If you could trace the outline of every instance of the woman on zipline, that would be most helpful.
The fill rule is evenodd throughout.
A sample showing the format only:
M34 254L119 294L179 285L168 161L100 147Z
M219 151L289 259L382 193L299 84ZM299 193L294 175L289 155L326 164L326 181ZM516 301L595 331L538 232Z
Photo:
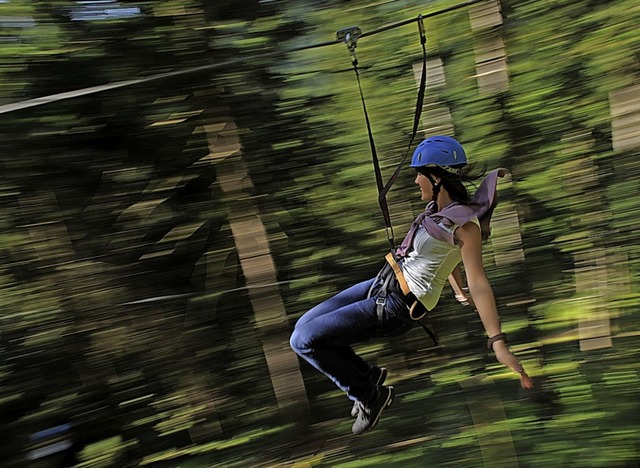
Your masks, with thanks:
M422 141L413 154L411 165L417 172L415 182L420 188L422 200L429 201L425 211L415 220L402 244L393 255L387 255L387 263L376 277L353 286L309 310L298 320L289 343L296 353L329 378L354 401L352 416L356 418L352 428L354 434L366 433L376 425L384 409L393 402L394 388L383 384L388 372L384 367L371 366L353 351L351 345L378 336L395 336L409 331L419 319L436 306L447 278L451 283L459 302L473 302L488 336L488 348L493 350L499 362L519 373L522 388L533 388L533 383L507 345L506 335L502 333L494 295L485 273L482 261L482 242L489 236L489 221L496 204L497 179L506 173L501 169L491 172L482 182L472 199L463 183L479 179L483 174L472 176L463 147L454 139L444 136L433 136ZM469 295L461 288L460 262L464 265Z

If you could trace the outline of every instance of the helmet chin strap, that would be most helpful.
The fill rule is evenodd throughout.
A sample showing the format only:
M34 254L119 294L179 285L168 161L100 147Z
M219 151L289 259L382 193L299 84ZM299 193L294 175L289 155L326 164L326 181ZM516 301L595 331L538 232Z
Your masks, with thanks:
M435 206L435 210L438 211L438 205L437 201L440 191L441 187L441 183L435 181L431 174L427 173L425 173L425 175L428 179L430 182L432 186L432 201L434 202Z

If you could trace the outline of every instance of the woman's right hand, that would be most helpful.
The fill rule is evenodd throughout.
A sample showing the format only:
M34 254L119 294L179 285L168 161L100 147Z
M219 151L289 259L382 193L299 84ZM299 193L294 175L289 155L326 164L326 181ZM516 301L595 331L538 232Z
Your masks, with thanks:
M524 370L523 368L520 374L520 381L521 387L526 389L530 389L534 387L534 383L532 379L528 376Z
M517 358L513 355L504 341L497 341L493 344L493 348L497 360L504 365L519 373L520 375L520 383L522 388L529 389L534 388L534 381L529 377Z

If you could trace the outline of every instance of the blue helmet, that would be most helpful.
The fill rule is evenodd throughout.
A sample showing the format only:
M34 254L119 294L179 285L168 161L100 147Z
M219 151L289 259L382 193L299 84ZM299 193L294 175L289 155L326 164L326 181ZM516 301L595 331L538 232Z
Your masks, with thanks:
M459 142L453 138L446 136L431 136L420 143L415 150L412 158L410 167L415 168L422 167L437 166L445 168L454 168L458 169L467 164L467 160L465 152L463 148Z

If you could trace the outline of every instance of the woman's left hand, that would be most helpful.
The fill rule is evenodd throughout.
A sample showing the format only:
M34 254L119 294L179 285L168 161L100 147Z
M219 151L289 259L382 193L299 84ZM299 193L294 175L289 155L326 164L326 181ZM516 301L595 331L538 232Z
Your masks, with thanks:
M492 344L497 360L504 365L512 369L520 374L520 383L522 388L529 389L534 387L534 382L526 373L518 360L511 352L506 344L502 341L498 341Z
M473 308L475 309L475 305L471 296L468 292L464 292L459 294L455 294L456 299L461 305L474 307Z

